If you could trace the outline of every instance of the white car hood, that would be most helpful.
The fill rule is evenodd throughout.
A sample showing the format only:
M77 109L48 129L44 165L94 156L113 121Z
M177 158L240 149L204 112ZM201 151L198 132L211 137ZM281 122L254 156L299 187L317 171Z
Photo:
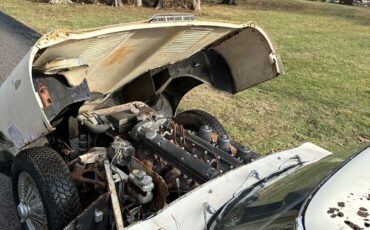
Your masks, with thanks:
M186 21L182 22L150 23L146 22L135 24L118 25L103 28L77 31L53 31L43 36L35 45L39 50L37 55L33 62L34 68L45 69L53 69L57 64L61 68L70 66L86 65L86 78L91 91L105 94L123 86L147 71L183 60L203 49L213 49L224 58L230 67L235 83L235 91L238 92L245 89L278 76L283 72L282 65L274 47L265 32L253 23L243 24L235 24L200 21ZM82 81L72 72L66 74L69 82L77 84ZM64 62L52 63L56 60L68 60Z

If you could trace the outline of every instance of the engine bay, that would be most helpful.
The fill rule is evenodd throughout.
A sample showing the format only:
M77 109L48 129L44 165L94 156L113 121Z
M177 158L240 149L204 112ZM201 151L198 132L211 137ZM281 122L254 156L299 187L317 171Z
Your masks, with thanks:
M202 189L202 185L214 179L225 179L222 175L255 159L256 155L248 148L232 140L216 118L204 111L189 110L177 113L180 101L192 89L204 83L223 92L234 94L279 76L283 73L282 64L270 39L263 30L254 23L240 24L200 21L185 21L173 23L172 19L170 23L156 23L146 22L75 31L56 30L43 35L25 56L5 82L0 93L0 105L3 115L0 121L0 142L6 143L6 151L13 156L12 173L13 194L21 222L33 228L55 226L59 229L95 229L122 228L164 213L183 198L188 198L192 196L189 192ZM202 119L195 125L189 123L198 118ZM259 52L244 52L252 49Z
M118 205L121 211L123 221L125 226L147 219L170 203L202 184L237 167L250 162L253 154L248 148L234 142L226 135L220 135L208 125L203 125L197 130L192 130L188 127L175 121L174 117L169 117L142 102L133 102L129 103L80 113L76 118L71 117L68 121L68 141L55 132L48 142L59 147L59 152L63 153L71 172L71 176L78 188L82 207L86 207L102 194L108 191L116 190ZM109 186L109 177L114 181L114 186ZM108 175L107 170L112 172Z

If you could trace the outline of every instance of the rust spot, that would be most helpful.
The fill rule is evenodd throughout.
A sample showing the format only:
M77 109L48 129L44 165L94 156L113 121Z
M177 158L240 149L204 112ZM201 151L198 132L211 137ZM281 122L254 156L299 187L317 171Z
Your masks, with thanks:
M48 91L47 87L43 85L40 85L38 91L38 92L40 96L41 101L44 107L48 107L52 105L52 101Z
M52 32L47 35L46 39L50 41L56 40L58 41L60 39L64 39L68 38L69 34L70 33L61 30L57 30Z
M232 156L236 156L237 152L237 150L234 146L230 145L230 148Z
M105 188L106 185L105 180L105 175L101 172L92 164L90 164L86 166L78 163L79 164L75 164L73 169L71 173L70 174L73 180L78 183L83 183L95 185L101 188ZM88 178L87 176L89 173L93 173L95 179Z
M347 220L343 222L350 227L350 228L354 230L357 230L364 229L362 228L348 220Z
M211 137L212 141L216 143L217 143L218 137L218 133L216 132L212 132Z
M362 217L366 217L365 218L369 216L370 215L366 212L368 211L361 210L361 207L360 210L358 210L357 214Z
M340 210L336 208L328 208L330 209L326 212L329 214L333 214L331 213L337 212Z
M52 32L51 32L45 35L45 37L39 41L38 45L46 45L51 43L52 44L54 43L63 41L69 38L70 34L71 33L61 30L57 30Z
M116 64L120 62L133 51L135 47L131 46L126 46L128 47L121 47L116 50L114 50L112 54L108 56L107 60L105 60L104 64L109 66L110 65Z
M339 202L337 203L339 207L345 207L345 203L343 202Z
M153 170L153 163L151 161L147 160L143 160L142 162L145 167L150 170Z

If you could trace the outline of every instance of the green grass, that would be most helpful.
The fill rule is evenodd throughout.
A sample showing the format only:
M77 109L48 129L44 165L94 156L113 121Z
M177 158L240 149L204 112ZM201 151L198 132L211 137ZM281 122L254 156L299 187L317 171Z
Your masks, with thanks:
M207 87L202 86L194 90L186 96L181 104L182 108L198 108L208 110L219 118L233 137L242 142L250 144L254 150L264 153L271 152L296 146L303 142L309 141L335 152L347 146L359 146L370 140L370 9L317 2L294 0L247 0L240 3L237 7L220 5L210 2L203 3L202 11L196 14L200 18L239 22L254 21L268 31L279 49L284 65L286 74L282 77L263 84L235 95L229 95L213 91ZM6 12L42 33L52 29L61 28L71 29L93 27L145 19L158 12L164 12L150 9L136 9L132 7L116 8L105 6L77 5L70 6L66 5L59 6L29 2L24 0L0 0L0 10Z

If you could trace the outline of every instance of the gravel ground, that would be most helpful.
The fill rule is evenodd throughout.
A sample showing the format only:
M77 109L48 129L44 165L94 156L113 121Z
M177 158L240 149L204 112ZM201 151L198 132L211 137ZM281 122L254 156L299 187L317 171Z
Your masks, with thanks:
M12 190L11 181L10 177L7 176L3 174L0 174L0 182L1 186L0 193L0 229L19 229L19 225L20 226L16 212L16 208L14 203L13 201Z
M5 79L28 51L40 35L31 29L18 22L0 11L0 85L1 86ZM13 201L11 179L6 175L9 175L9 167L4 168L4 163L0 162L0 186L1 184L0 193L0 229L6 229L8 230L19 229L20 226L16 212L15 205Z

